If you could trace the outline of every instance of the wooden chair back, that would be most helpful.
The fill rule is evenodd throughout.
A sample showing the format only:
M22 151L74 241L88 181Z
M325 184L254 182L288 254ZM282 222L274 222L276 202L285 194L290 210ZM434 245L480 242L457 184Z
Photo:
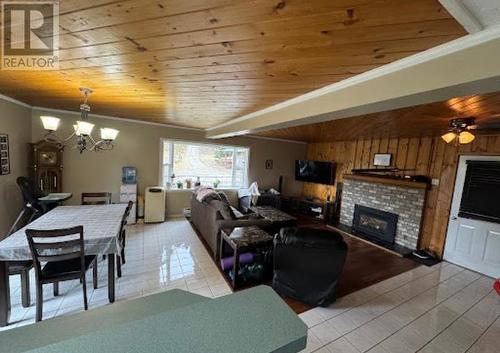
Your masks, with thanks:
M127 224L130 213L133 203L132 201L129 201L127 205L126 209L123 215L121 223L119 238L122 245L122 246L126 245L124 244L125 232L125 227Z
M29 245L32 255L37 278L41 278L41 262L53 262L62 261L80 258L82 276L85 276L85 260L83 234L83 225L69 228L49 230L41 230L27 229L26 233Z
M81 204L84 205L100 205L111 204L112 194L113 193L107 192L98 192L94 193L82 193L81 196Z

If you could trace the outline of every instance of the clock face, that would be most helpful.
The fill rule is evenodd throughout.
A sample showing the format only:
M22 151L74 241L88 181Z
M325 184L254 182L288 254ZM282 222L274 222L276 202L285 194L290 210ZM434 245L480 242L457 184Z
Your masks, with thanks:
M39 161L41 165L52 166L57 164L57 152L40 152L39 155Z

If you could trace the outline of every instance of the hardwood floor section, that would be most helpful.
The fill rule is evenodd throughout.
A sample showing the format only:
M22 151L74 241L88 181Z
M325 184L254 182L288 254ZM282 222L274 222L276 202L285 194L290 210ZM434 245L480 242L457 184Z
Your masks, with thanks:
M337 290L337 297L339 298L367 287L417 267L420 265L415 261L392 254L386 251L351 237L343 236L344 240L348 246L348 252L347 257ZM313 307L289 298L283 298L288 305L298 314L310 309ZM323 228L327 228L323 223L311 222L311 219L299 217L299 226L309 226Z

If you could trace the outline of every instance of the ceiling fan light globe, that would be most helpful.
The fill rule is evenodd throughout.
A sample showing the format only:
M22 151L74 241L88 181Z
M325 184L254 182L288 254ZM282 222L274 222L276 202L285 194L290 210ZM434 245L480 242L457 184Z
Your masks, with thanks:
M40 116L44 129L50 131L56 131L58 128L60 121L60 119L56 117L48 116Z
M75 129L75 131L79 137L80 135L87 136L91 135L92 130L94 126L95 125L85 121L77 121L77 129ZM79 132L79 136L78 134Z
M475 136L471 133L467 131L463 131L459 134L458 139L459 143L462 144L467 144L472 142L475 138Z
M447 143L451 143L457 136L457 134L453 132L448 132L441 136L442 139Z
M109 128L102 128L100 129L101 133L101 139L107 141L114 141L116 138L119 132L120 131L115 129Z

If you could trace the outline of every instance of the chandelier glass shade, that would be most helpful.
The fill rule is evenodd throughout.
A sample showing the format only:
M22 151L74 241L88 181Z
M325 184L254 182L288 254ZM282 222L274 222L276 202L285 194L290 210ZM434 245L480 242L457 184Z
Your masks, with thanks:
M41 118L44 129L48 131L56 131L58 128L60 121L60 119L55 117L49 116L43 116L39 117Z
M82 154L85 150L94 151L112 150L114 146L113 141L117 138L119 131L111 128L100 128L100 134L101 140L96 141L91 135L95 125L87 121L90 110L90 107L87 103L88 98L92 91L91 89L85 88L80 88L80 90L84 95L84 103L80 106L81 120L78 120L73 126L73 133L66 138L62 139L55 134L60 124L60 119L52 116L40 116L44 128L47 132L44 139L51 143L57 144L61 149L68 145L71 140L76 137L76 141L75 148Z

